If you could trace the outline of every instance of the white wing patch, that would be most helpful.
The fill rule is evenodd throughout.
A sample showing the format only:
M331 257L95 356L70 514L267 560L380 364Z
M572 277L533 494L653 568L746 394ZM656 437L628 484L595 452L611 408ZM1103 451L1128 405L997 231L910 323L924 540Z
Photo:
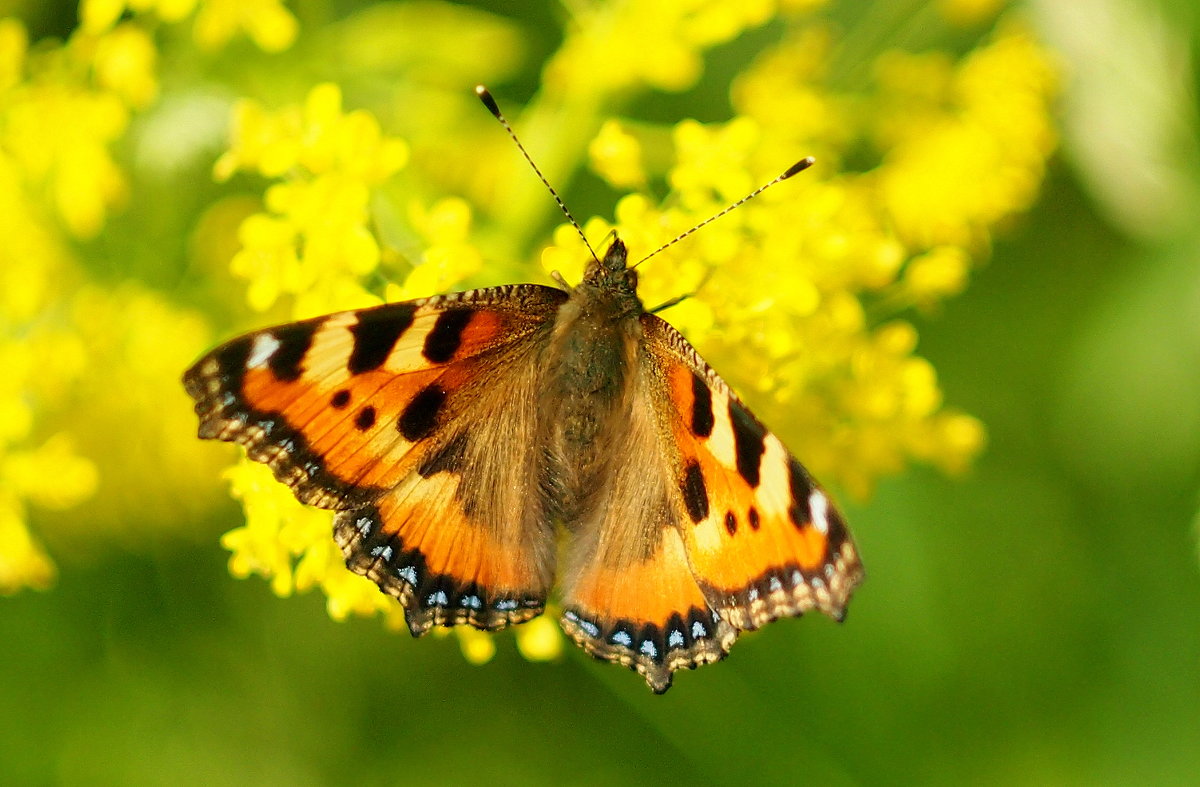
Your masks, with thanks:
M254 369L264 366L279 348L281 343L272 333L263 333L255 338L251 351L246 361L246 369Z

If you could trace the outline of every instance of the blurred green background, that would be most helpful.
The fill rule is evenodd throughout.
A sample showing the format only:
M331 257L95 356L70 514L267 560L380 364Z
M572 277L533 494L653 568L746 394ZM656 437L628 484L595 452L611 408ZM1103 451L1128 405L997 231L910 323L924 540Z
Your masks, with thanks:
M990 257L963 294L918 322L921 354L935 365L946 400L986 423L990 443L968 474L953 479L919 466L882 481L870 498L845 505L868 570L842 627L818 617L777 623L744 638L722 664L678 675L673 690L658 698L628 671L592 661L571 646L552 664L526 662L502 633L496 658L481 667L465 662L453 637L412 640L366 618L334 622L317 592L277 600L260 580L234 581L218 539L244 516L223 494L217 468L188 481L206 490L205 501L148 517L117 536L91 533L89 506L30 518L59 567L55 585L0 598L0 780L8 784L543 783L813 783L1194 784L1200 777L1200 584L1196 526L1200 471L1200 165L1196 89L1200 12L1186 0L1042 0L1017 6L1064 71L1057 115L1061 140L1034 208L997 231ZM643 91L627 111L660 122L728 117L728 79L780 34L769 24L704 52L705 77L682 92ZM542 64L561 44L564 5L495 2L476 6L511 22L525 53L504 67L503 94L519 101L537 91ZM166 216L157 227L115 222L91 244L119 244L144 234L126 269L99 271L110 282L129 276L171 293L179 284L188 232ZM227 69L283 83L338 77L342 63L300 64L303 52L275 63L248 44L234 44L225 56L189 61L167 49L162 68L182 81L199 68L218 84ZM909 1L869 15L845 4L827 10L848 31L871 16L873 51L912 40L930 6ZM36 38L67 35L76 25L73 3L5 3ZM190 191L150 178L134 183L163 199L211 200L210 159L182 173ZM596 178L581 178L565 196L578 215L611 215L613 192ZM354 2L290 3L303 31L318 31L357 10ZM990 24L986 21L941 36L950 51L969 49ZM164 243L175 267L150 263ZM123 515L134 521L140 500L133 494ZM194 292L178 300L204 305Z

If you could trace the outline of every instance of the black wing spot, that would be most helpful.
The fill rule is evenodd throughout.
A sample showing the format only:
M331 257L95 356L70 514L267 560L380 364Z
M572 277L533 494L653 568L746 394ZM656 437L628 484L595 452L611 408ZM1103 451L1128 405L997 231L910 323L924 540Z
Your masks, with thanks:
M791 505L789 509L789 516L796 529L803 529L811 520L809 508L809 500L812 490L811 483L802 467L796 459L791 458L789 462L789 483L791 499Z
M724 520L725 527L730 536L734 536L736 534L738 525L736 516L734 515L732 511L727 511Z
M359 430L364 431L368 430L375 424L376 418L376 411L374 407L368 405L359 412L355 420L355 425Z
M760 467L762 455L765 451L766 429L750 415L746 410L731 399L729 405L729 413L734 435L737 468L739 473L753 489L758 487L760 480Z
M226 391L241 394L247 365L251 354L252 337L243 336L228 343L215 352L214 356L218 369L218 375ZM189 390L195 398L203 393L195 379L198 367L202 365L202 360L186 374L185 380Z
M419 392L405 408L398 420L397 427L402 436L410 442L415 442L429 435L437 425L438 416L446 398L446 391L436 383L431 383Z
M748 517L751 529L757 531L760 527L760 516L756 508L752 506L749 510Z
M439 314L433 328L426 337L423 352L425 358L434 363L444 363L452 358L461 345L462 333L473 317L474 312L468 309L454 309Z
M681 490L688 514L694 523L699 523L708 517L709 511L709 503L705 480L698 463L694 461L687 466L681 486Z
M315 333L323 320L309 320L273 329L272 334L279 344L268 360L268 365L275 377L281 381L295 381L305 372L302 363L312 344Z
M349 372L356 375L379 368L386 362L398 340L412 325L417 307L409 303L399 303L360 311L357 315L359 321L349 328L354 338L354 345L348 365Z
M350 398L350 391L343 389L336 392L332 397L330 402L332 407L336 409L343 409L349 404Z

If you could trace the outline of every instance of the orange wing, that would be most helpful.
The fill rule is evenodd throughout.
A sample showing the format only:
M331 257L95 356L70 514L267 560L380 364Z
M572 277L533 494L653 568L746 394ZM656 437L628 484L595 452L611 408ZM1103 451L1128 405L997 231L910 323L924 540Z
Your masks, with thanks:
M766 430L678 332L649 313L641 317L649 351L656 358L668 407L662 409L662 426L679 452L674 483L681 512L679 529L692 571L712 609L738 630L751 630L779 617L799 615L814 607L840 621L849 597L863 577L861 563L843 519L828 496L775 436Z
M184 385L196 401L201 437L239 442L253 460L266 463L303 503L339 510L334 531L350 568L371 578L403 603L411 630L417 636L433 625L469 624L496 629L540 614L553 572L553 534L536 506L533 449L540 358L565 292L535 285L515 285L334 314L268 329L237 338L209 353L184 374Z
M645 523L656 528L645 554L620 561L605 561L601 545L579 551L578 566L566 591L561 625L571 638L595 658L625 665L641 674L655 693L664 693L671 685L673 671L722 660L739 633L727 622L713 612L688 566L684 545L675 526L652 521Z
M714 613L692 573L676 523L678 515L672 500L672 473L649 397L654 384L642 365L633 381L636 389L622 418L613 420L612 427L621 431L614 443L622 447L619 455L612 455L602 501L587 521L576 523L563 577L563 628L576 643L597 658L622 664L641 673L656 694L669 689L673 671L721 660L738 635L735 629Z

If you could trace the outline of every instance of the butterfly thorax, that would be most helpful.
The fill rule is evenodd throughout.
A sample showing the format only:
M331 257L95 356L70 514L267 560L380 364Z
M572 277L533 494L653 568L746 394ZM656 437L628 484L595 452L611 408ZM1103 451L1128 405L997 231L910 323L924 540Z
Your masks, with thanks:
M645 311L636 293L636 273L626 268L626 248L617 238L601 261L593 261L557 315L548 366L542 413L551 432L547 457L548 502L559 521L572 523L586 520L595 502L603 498L605 481L609 476L607 464L618 446L609 445L612 436L623 430L612 428L627 419L633 398L631 380L637 369L637 353L642 330L639 318Z

